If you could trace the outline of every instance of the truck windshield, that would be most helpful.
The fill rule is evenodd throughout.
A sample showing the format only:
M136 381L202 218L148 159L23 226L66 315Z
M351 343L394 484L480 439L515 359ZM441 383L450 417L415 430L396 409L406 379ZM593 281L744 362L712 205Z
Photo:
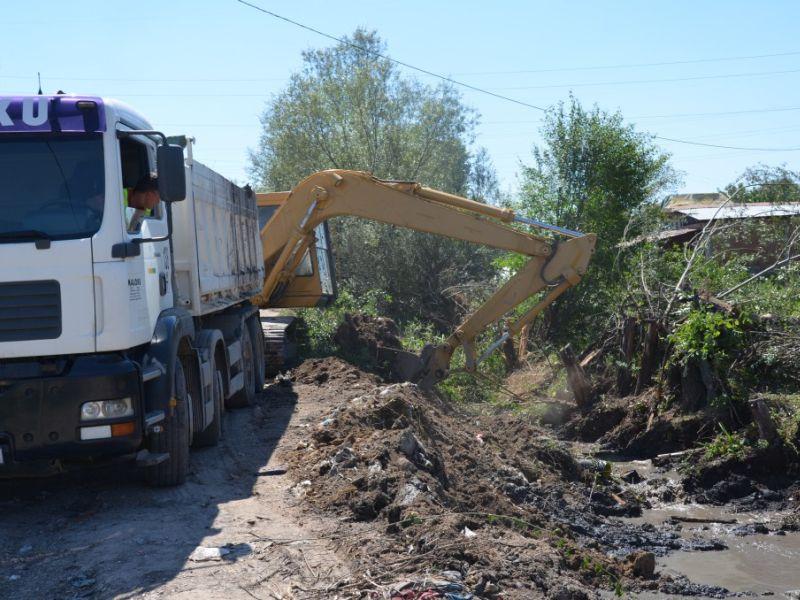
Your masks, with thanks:
M0 244L33 238L70 239L89 237L98 231L102 220L104 201L104 166L101 136L22 136L18 134L0 135Z

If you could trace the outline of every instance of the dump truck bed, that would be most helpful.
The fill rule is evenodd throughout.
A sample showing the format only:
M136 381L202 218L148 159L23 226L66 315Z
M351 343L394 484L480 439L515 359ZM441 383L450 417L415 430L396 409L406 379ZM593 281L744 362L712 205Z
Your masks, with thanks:
M255 195L249 187L240 187L199 162L191 160L187 162L187 201L173 205L174 235L175 282L178 293L176 304L186 307L195 317L213 313L250 298L261 290L264 277L262 252Z

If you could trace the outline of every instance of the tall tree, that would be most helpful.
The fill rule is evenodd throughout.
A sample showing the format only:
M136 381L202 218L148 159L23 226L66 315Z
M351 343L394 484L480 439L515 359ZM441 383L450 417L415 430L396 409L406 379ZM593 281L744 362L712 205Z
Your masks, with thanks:
M497 195L497 182L486 151L470 152L477 117L450 86L441 85L435 88L403 76L394 63L386 59L386 47L376 33L360 29L335 47L303 52L303 69L292 75L286 88L269 102L261 118L263 129L257 150L251 152L251 174L262 189L289 189L312 172L328 168L364 170L386 179L415 180L436 188L489 201ZM384 290L391 298L390 312L401 318L421 316L449 327L458 316L457 304L443 292L473 281L489 277L492 273L490 253L468 244L354 219L336 219L333 224L339 281L357 294L372 289Z
M770 202L775 203L800 202L800 172L792 171L784 166L769 166L761 164L748 168L732 183L725 187L725 192L736 202Z
M654 143L652 136L639 132L630 124L626 124L620 112L608 113L596 107L587 110L571 95L567 102L560 103L547 113L541 131L543 142L533 149L533 164L523 167L518 209L535 218L580 231L597 233L597 247L584 282L553 307L550 313L551 323L557 321L556 337L562 339L576 332L585 334L618 307L619 287L621 283L617 259L619 242L625 237L636 234L631 229L632 217L655 205L676 181L676 175L669 163L669 156Z

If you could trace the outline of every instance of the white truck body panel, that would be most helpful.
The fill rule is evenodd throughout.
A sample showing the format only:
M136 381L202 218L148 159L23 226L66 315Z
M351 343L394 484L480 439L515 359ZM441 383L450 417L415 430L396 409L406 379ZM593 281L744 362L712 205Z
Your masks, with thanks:
M35 356L49 356L59 354L88 353L95 351L95 326L93 306L92 248L90 239L53 241L50 249L38 250L32 242L21 244L0 244L0 282L28 282L34 273L37 281L57 281L60 288L60 311L70 317L61 319L61 333L57 340L51 339L29 339L0 343L0 358L13 358ZM40 306L36 296L25 296L15 299L3 297L0 301L20 303L16 325L23 331L38 326L43 315L50 312L44 306ZM50 303L51 299L40 297L45 302Z
M195 316L210 314L246 300L259 292L263 285L264 269L255 196L249 189L239 187L212 170L191 158L191 153L187 161L187 200L173 205L173 214L175 279L178 292L177 305L186 308Z

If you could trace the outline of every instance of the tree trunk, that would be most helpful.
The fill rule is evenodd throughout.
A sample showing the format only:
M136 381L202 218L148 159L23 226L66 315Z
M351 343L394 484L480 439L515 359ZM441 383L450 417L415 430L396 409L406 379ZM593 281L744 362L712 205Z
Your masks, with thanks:
M528 353L528 344L531 326L528 324L521 329L520 334L518 348L518 357L520 361L526 360Z
M510 373L518 367L519 363L514 338L510 336L502 343L502 349L505 362L505 368L506 374Z
M631 368L635 349L637 326L637 322L635 317L626 317L623 324L622 338L620 349L625 365L618 368L617 377L617 392L620 397L626 396L630 393L632 386Z
M641 363L639 374L636 381L635 394L637 395L643 392L645 388L651 384L657 361L658 340L658 323L655 321L648 321L644 339Z
M567 381L579 409L585 412L590 408L592 402L591 393L591 386L587 379L583 368L579 365L571 345L568 344L558 353L566 369L567 375Z
M779 440L779 435L774 421L770 413L769 406L763 397L759 396L754 396L749 400L750 409L754 420L758 428L760 438L765 440L771 445Z

